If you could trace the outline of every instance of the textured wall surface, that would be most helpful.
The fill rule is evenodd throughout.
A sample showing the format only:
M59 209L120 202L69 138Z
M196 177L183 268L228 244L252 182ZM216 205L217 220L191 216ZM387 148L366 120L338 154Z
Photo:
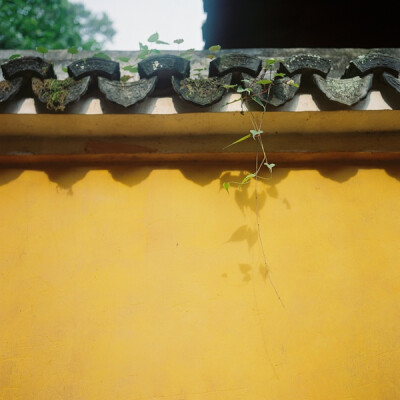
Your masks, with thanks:
M282 306L267 276L258 239L255 212L254 184L225 193L218 178L240 180L239 171L227 171L223 167L192 165L179 167L115 167L95 170L87 168L49 169L42 171L0 170L0 398L4 400L157 399L186 400L263 400L358 399L383 400L400 398L399 305L400 168L366 169L353 167L290 170L277 168L271 180L258 183L259 220L271 279L282 300Z

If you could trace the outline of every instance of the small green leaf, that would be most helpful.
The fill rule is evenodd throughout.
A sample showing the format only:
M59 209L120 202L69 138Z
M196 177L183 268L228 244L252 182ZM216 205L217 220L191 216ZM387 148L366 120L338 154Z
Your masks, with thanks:
M128 81L128 80L132 78L132 76L130 75L123 75L120 79L120 81L124 83Z
M133 66L129 65L124 67L123 66L122 70L127 71L133 73L139 72L138 71L138 66Z
M178 45L184 42L184 39L176 39L172 42L177 44L178 44Z
M139 49L142 50L148 50L148 46L143 44L140 42L139 43Z
M75 46L71 46L67 51L68 53L73 55L74 54L78 54L78 50Z
M266 60L265 61L265 67L269 67L276 63L279 60L277 60L273 58Z
M281 78L285 77L286 74L284 73L275 73L274 75L275 79L277 77L283 77Z
M231 146L241 142L251 137L253 135L249 134L248 134L237 140L225 147L222 149L225 149Z
M266 85L274 83L271 81L273 80L264 79L262 80L260 80L256 82L257 84Z
M243 88L243 87L239 85L237 89L237 93L241 93L246 92L250 94L252 94L250 93L254 90L250 88Z
M129 62L130 58L128 57L119 57L116 59L122 62Z
M62 71L66 73L68 72L68 71L67 67L62 67Z
M231 89L237 87L237 85L232 85L234 84L230 85L227 84L222 86L226 89Z
M264 132L261 130L250 130L250 132L253 137L254 140L255 138L255 137L262 134Z
M145 49L141 51L140 51L136 58L136 60L139 59L144 59L150 54L149 50Z
M206 58L211 59L215 59L216 57L214 56L216 55L210 54L206 56Z
M39 53L46 54L44 53L48 53L48 49L44 47L40 46L38 47L36 47L36 51Z
M229 191L230 183L228 182L224 182L222 185L227 192L229 193Z
M264 165L267 166L267 167L269 170L272 175L272 170L275 166L275 164L273 163L269 163L265 162Z
M20 57L22 56L19 54L15 54L11 55L8 59L8 60L12 60Z
M110 58L107 54L100 52L101 53L97 53L93 55L93 57L98 58L106 59L107 60L111 60L111 56Z
M158 40L156 40L155 43L158 44L165 45L169 45L169 43L164 41Z
M264 110L264 111L266 110L265 106L262 102L260 98L256 96L252 96L252 100L261 106Z
M159 39L159 35L157 32L153 34L146 40L149 42L155 42Z
M212 52L217 52L221 50L221 46L219 45L214 45L210 47L209 48L208 50Z
M256 175L256 174L253 173L248 175L242 180L241 184L245 184L246 183L251 179L257 176Z
M156 49L151 49L150 51L149 49L149 54L154 54L158 55L161 54L161 51L160 51Z
M135 66L129 65L124 67L123 66L122 70L127 71L133 73L139 72L138 71L138 66Z

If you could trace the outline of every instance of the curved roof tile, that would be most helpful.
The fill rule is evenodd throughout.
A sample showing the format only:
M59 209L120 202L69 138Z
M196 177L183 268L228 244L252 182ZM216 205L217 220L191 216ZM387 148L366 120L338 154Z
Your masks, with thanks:
M34 96L52 111L64 111L66 106L80 98L88 89L96 96L104 97L122 107L129 107L149 96L155 88L174 90L184 101L200 106L210 105L220 100L226 92L225 84L232 78L242 85L241 79L254 79L262 70L262 60L268 60L267 56L254 55L254 51L247 54L242 51L227 52L209 63L208 76L228 76L219 83L218 95L208 99L204 95L204 85L192 85L183 89L182 80L190 76L191 63L183 57L169 54L152 56L138 63L138 70L141 81L120 83L120 64L114 61L93 57L83 58L69 63L67 71L71 79L81 82L74 85L73 94L68 94L61 104L55 105L49 99L57 97L52 89L58 85L54 71L53 64L38 57L27 56L6 61L1 66L5 80L0 83L0 103L8 102L28 83L33 85ZM347 66L342 63L341 50L344 54L346 49L336 49L331 53L336 60L334 66L343 64L344 72L340 80L329 76L333 63L325 57L309 53L301 53L290 56L290 50L281 50L286 56L279 66L278 71L285 73L286 78L278 74L274 79L274 83L266 94L262 85L253 85L263 102L276 107L280 106L291 100L299 91L302 75L313 76L311 91L321 91L330 101L346 106L351 106L367 96L371 88L374 75L381 77L386 86L395 89L396 95L400 93L400 58L375 51L348 59ZM61 70L60 65L65 64L67 56L54 61L55 68ZM192 77L199 75L206 67L192 69ZM196 54L197 60L205 56L200 52ZM400 51L395 51L396 55L400 55ZM379 90L385 90L382 84ZM89 86L90 80L94 85ZM192 64L196 66L196 59ZM96 91L96 84L100 90ZM337 67L335 73L338 77Z

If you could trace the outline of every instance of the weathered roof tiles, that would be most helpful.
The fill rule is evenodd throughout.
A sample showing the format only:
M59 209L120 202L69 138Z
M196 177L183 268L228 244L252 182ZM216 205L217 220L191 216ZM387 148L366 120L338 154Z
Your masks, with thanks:
M139 80L134 82L120 82L121 68L119 62L93 57L84 58L70 62L67 69L69 78L65 80L57 80L53 65L39 57L30 56L17 58L1 63L1 67L5 80L0 83L0 103L10 102L13 96L27 88L37 101L45 104L50 112L63 112L68 105L79 100L87 91L98 88L97 95L124 108L132 106L150 96L155 89L160 94L160 90L174 92L183 101L199 106L208 106L221 100L227 91L225 86L232 82L249 87L248 81L256 78L262 72L262 59L254 55L236 52L223 54L209 63L208 78L203 77L202 84L196 81L189 60L175 55L155 55L138 63ZM352 106L367 96L376 78L397 95L400 95L400 84L399 76L400 66L400 58L376 51L351 59L341 77L332 78L328 76L333 65L330 60L319 55L308 53L286 57L276 65L272 77L274 83L268 93L263 93L262 86L252 82L255 92L260 94L261 100L267 105L278 107L293 99L302 87L302 77L311 77L311 91L323 96L329 101L344 107ZM197 76L202 74L197 72L207 68L196 68ZM397 97L400 107L400 96Z

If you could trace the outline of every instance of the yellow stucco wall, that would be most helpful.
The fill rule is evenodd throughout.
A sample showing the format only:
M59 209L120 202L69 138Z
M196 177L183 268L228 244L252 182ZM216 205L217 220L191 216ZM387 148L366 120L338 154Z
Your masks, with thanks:
M218 178L238 175L219 166L194 165L180 168L114 167L107 169L51 169L40 171L0 170L0 400L117 400L121 399L146 400L314 400L392 400L400 398L399 302L400 250L400 168L374 169L355 168L277 169L271 181L258 184L261 232L273 282L285 306L280 303L266 275L256 229L254 185L225 193Z

